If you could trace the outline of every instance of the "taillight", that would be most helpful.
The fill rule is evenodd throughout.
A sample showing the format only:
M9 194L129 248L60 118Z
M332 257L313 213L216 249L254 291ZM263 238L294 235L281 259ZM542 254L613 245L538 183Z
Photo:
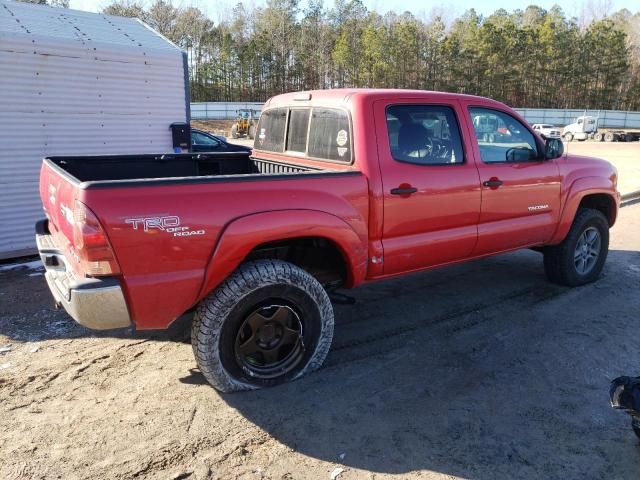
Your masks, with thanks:
M74 208L74 246L80 262L80 266L83 272L89 276L103 276L112 275L120 273L119 267L103 229L94 213L80 201L76 200Z

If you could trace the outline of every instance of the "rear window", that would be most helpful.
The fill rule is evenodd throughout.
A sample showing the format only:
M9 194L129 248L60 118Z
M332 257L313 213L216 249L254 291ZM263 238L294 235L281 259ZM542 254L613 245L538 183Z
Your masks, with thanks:
M289 116L289 124L287 136L287 151L304 152L306 151L308 125L309 124L310 110L308 109L291 109Z
M258 133L253 147L258 150L277 152L295 152L314 158L336 161L350 162L352 157L351 148L350 122L347 112L339 109L329 108L276 108L263 112L258 125Z
M338 109L318 108L313 108L310 127L308 151L308 156L317 158L340 161L349 162L351 158L351 142L349 132L349 120L346 112Z
M287 108L278 108L265 111L261 114L258 126L258 134L254 142L254 147L261 150L279 152L283 152L285 130L287 114Z

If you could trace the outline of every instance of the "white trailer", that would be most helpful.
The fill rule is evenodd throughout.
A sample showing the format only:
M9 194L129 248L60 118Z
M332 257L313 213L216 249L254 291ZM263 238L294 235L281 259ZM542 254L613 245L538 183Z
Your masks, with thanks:
M575 139L581 141L591 139L596 141L619 142L628 142L640 140L640 132L624 130L600 130L598 124L598 117L590 116L578 116L575 122L564 127L562 134L564 141L569 142Z
M0 0L0 142L0 260L35 252L34 223L43 216L39 195L38 183L41 160L43 156L172 152L173 146L170 125L175 122L189 122L189 95L186 57L179 48L138 20L37 5Z

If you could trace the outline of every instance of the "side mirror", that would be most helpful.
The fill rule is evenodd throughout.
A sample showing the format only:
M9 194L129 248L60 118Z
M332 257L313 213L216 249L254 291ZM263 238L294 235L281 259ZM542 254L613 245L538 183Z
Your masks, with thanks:
M553 159L558 158L562 156L564 152L564 146L562 140L557 138L545 138L545 159Z

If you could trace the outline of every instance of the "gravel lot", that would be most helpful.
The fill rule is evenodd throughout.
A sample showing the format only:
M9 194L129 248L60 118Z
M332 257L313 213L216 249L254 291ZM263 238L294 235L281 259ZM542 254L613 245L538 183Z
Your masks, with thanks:
M640 203L622 209L618 224L613 229L610 255L603 278L594 284L571 290L546 283L539 253L524 251L355 289L356 306L336 306L336 339L325 369L294 383L262 391L223 396L208 386L196 369L189 343L179 340L179 332L154 336L123 332L96 334L73 323L64 312L52 310L50 296L40 271L27 268L0 270L0 348L9 344L10 351L0 354L0 479L64 478L287 479L329 479L336 468L344 469L338 480L385 478L559 479L638 479L640 447L629 426L627 416L608 407L608 381L619 374L639 374L640 350Z

